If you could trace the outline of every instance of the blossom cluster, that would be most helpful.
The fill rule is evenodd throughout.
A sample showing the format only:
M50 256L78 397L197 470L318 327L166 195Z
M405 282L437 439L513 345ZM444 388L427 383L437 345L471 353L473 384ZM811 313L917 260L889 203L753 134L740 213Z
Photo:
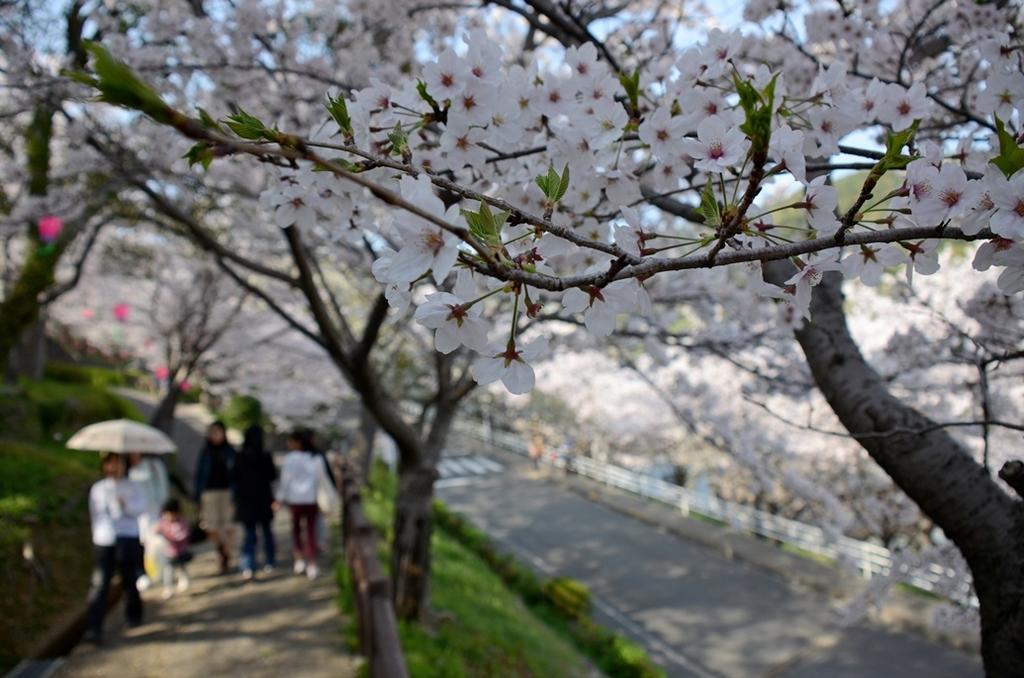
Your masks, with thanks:
M974 257L977 270L1000 266L999 284L1006 294L1024 291L1024 177L1017 148L1024 94L1020 47L998 32L998 16L971 33L980 75L965 87L974 110L953 141L923 138L918 125L945 113L928 80L906 83L865 76L839 57L819 66L808 84L791 85L784 70L750 57L749 40L738 32L711 31L705 42L641 70L617 72L592 42L568 48L561 59L538 59L508 66L500 47L483 29L464 35L465 48L448 47L416 77L395 83L377 82L335 102L332 118L308 140L311 148L342 151L360 175L396 192L403 202L384 213L371 210L364 190L327 171L286 173L261 196L279 226L325 224L343 239L377 238L384 243L373 271L397 308L417 302L416 320L436 332L436 347L446 353L462 345L481 354L473 373L483 382L502 379L513 392L527 391L534 381L527 362L539 348L520 339L521 316L535 317L556 302L565 314L579 314L590 333L607 336L622 313L648 313L655 273L689 267L686 258L704 255L709 266L721 252L754 252L749 261L792 244L830 238L834 241L791 256L799 271L781 288L763 282L756 263L739 280L752 294L777 301L781 317L795 324L808 317L812 287L830 270L875 286L886 270L904 266L909 277L936 273L945 228L966 240L984 240ZM884 154L860 149L876 163L854 204L839 206L840 194L828 180L829 158L858 153L845 144L858 133L888 140ZM779 180L804 189L775 207L764 199L766 185ZM689 208L683 221L658 209L662 197ZM807 16L808 41L814 43L822 16ZM511 318L511 332L490 332L495 317ZM897 229L928 234L888 239L878 234ZM428 279L439 292L423 296L414 290ZM565 184L558 193L546 180L553 174ZM895 188L880 189L885 175L896 177ZM483 303L504 311L483 314ZM427 214L410 213L409 203Z

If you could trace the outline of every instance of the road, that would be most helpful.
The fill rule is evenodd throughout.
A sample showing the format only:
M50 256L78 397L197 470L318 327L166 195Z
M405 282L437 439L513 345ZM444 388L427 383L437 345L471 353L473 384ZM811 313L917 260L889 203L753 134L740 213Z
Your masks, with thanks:
M438 497L491 535L503 548L546 575L574 576L592 589L596 618L640 642L670 676L807 678L828 677L971 678L984 675L977 659L906 633L896 633L865 625L842 628L830 603L822 594L797 588L771 572L725 558L698 545L617 512L515 467L498 474L473 476L440 485Z

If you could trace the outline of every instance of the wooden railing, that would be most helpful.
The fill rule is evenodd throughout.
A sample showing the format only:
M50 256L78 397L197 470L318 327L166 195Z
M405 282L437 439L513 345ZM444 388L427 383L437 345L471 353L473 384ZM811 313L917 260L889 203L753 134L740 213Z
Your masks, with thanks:
M360 650L368 661L369 675L375 678L406 678L408 674L397 630L397 623L392 604L389 579L381 566L377 553L377 535L365 514L357 480L351 465L343 463L336 467L342 514L342 535L345 558L349 570L358 621Z

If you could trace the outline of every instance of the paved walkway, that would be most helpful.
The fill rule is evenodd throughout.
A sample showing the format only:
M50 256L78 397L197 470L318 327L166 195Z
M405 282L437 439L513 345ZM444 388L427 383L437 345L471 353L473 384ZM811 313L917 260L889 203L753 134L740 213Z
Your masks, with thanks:
M475 522L504 548L545 575L567 575L583 581L592 591L596 618L641 642L670 676L807 678L822 677L972 678L983 675L979 661L973 657L904 633L896 633L866 625L841 628L829 600L817 592L799 587L766 570L726 558L701 545L625 515L521 469L515 469L438 489L439 498Z
M324 557L321 575L315 582L293 575L288 555L274 573L258 574L255 581L245 583L237 573L218 576L215 553L206 545L189 566L192 583L190 590L167 601L161 600L159 586L144 593L145 623L136 629L124 628L121 604L108 615L105 646L79 645L56 675L71 678L107 678L111 676L195 678L212 678L216 676L335 678L356 675L357 661L346 651L340 632L340 618L336 602L337 586ZM276 525L280 550L287 554L287 533L284 512L279 512Z

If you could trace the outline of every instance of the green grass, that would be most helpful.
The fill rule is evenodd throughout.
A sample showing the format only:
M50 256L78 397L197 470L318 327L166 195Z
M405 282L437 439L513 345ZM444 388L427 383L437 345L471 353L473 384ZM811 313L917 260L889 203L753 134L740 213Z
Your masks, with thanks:
M949 599L933 592L921 588L912 584L902 582L898 582L893 586L896 589L910 595L932 601L948 602Z
M53 625L81 603L88 587L92 556L87 507L87 489L99 476L99 456L95 453L66 450L60 443L78 428L100 420L119 418L142 419L136 409L126 401L87 381L64 382L47 379L39 381L23 380L15 387L4 387L0 394L0 572L4 573L4 595L0 596L0 673L8 669L33 648ZM31 543L37 561L41 562L46 574L34 574L22 557L23 544Z
M804 549L798 546L784 542L778 542L779 548L784 551L821 564L831 567L837 566L836 560L825 555Z
M480 557L443 530L435 530L432 540L431 601L433 621L429 626L401 623L399 632L410 675L443 678L498 676L581 676L589 674L589 664L568 638L558 633L533 614L523 602ZM385 480L376 473L377 484L364 494L366 513L384 534L390 527L392 480ZM355 622L347 570L341 563L338 574L341 587L340 602L352 624L343 631L349 643L356 640ZM387 540L382 540L382 564L388 564Z

